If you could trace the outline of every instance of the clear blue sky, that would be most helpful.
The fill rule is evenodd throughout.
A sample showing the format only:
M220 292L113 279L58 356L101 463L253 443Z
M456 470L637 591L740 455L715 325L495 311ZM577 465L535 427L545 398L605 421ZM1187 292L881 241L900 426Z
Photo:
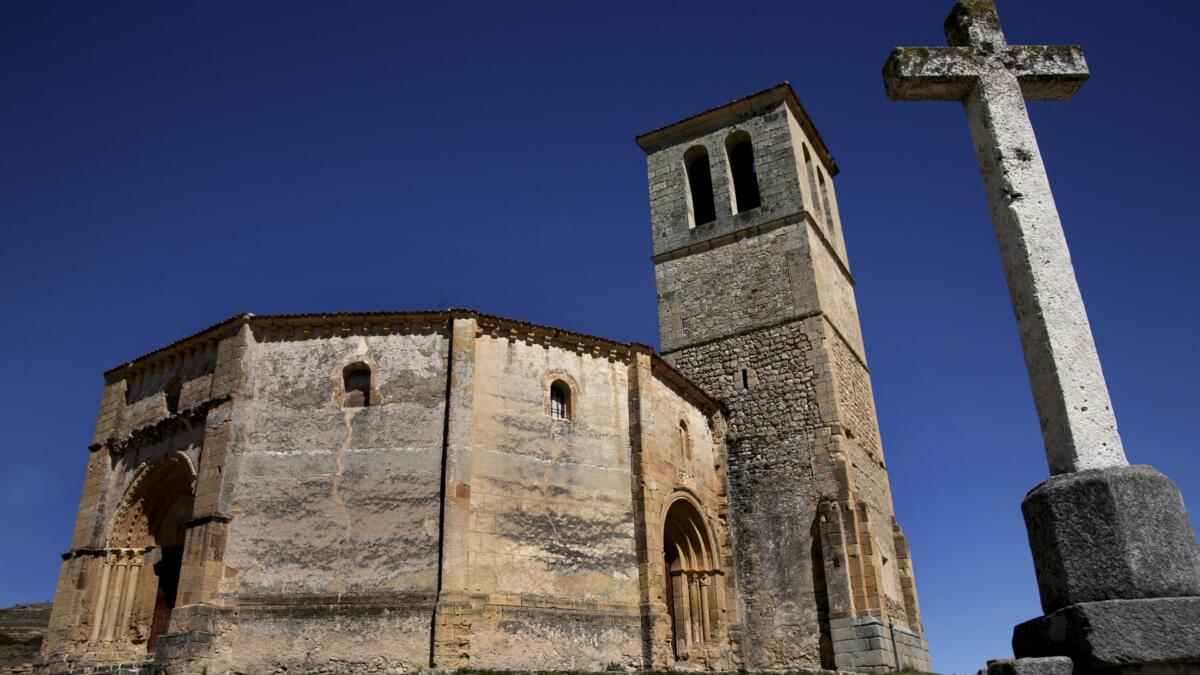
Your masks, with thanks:
M69 539L104 370L235 313L468 307L625 340L658 344L644 162L633 135L785 80L792 82L842 168L837 185L898 513L910 537L926 625L938 671L967 673L1008 652L1012 625L1040 613L1019 501L1048 474L1012 314L963 113L957 103L888 103L878 74L891 46L940 43L949 0L901 2L605 3L266 3L262 2L108 3L6 2L0 8L0 299L7 328L0 338L0 369L10 378L0 394L2 574L0 604L49 599ZM1196 212L1198 144L1194 33L1200 14L1196 3L1001 1L1011 42L1082 43L1094 76L1073 101L1033 104L1032 114L1061 211L1129 456L1173 476L1195 512L1200 504L1196 432L1200 370Z

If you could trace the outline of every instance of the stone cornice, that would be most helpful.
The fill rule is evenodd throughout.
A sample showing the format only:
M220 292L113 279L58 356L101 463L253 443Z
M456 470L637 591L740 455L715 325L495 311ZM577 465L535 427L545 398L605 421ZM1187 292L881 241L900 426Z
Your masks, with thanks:
M193 334L105 371L104 375L107 382L111 382L125 378L139 371L148 370L175 359L190 352L205 348L215 348L217 342L233 334L254 315L243 313L209 326Z
M153 423L134 430L121 439L110 438L101 443L90 446L90 450L95 451L103 448L114 454L122 454L132 448L143 447L163 439L191 430L204 423L211 409L229 400L229 395L209 400Z
M184 523L184 527L189 529L201 526L211 522L224 523L232 522L233 516L218 513L214 513L195 518Z
M169 360L205 341L218 341L248 325L258 341L321 339L353 335L424 334L449 331L450 322L456 319L472 319L477 322L478 334L553 346L629 364L637 353L649 354L654 361L656 372L673 383L709 415L720 409L718 400L686 377L658 355L652 347L639 343L623 343L601 337L483 313L471 309L454 308L435 311L353 312L268 315L241 314L109 371L106 376L124 376L130 372L149 367L161 360ZM204 413L229 397L212 400L149 426L139 429L120 441L109 440L92 448L108 447L112 451L123 452L128 446L145 443L143 439L177 431L179 421Z
M723 233L719 235L656 254L651 257L651 261L656 265L737 242L743 239L764 234L785 226L805 222L820 242L823 247L836 263L839 270L848 283L853 287L857 284L842 256L838 252L823 230L817 223L812 213L806 210L800 210L763 223L758 223Z
M798 121L805 134L813 144L817 154L831 176L836 176L839 172L837 164L790 84L785 82L775 86L691 116L640 135L634 138L641 148L648 153L669 145L707 133L713 129L728 126L741 117L772 106L784 101Z

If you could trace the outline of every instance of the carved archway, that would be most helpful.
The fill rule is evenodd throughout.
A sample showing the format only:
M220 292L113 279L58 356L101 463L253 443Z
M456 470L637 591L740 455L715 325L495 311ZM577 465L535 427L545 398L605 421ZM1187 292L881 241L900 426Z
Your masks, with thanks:
M663 527L663 552L666 606L670 617L671 644L675 660L685 660L718 642L718 590L720 573L710 532L697 507L688 498L680 497L671 504L667 511Z
M94 607L90 642L108 651L144 650L153 652L158 637L165 633L175 601L181 567L186 522L191 518L196 472L189 458L182 453L173 453L143 466L130 483L110 522L103 569Z

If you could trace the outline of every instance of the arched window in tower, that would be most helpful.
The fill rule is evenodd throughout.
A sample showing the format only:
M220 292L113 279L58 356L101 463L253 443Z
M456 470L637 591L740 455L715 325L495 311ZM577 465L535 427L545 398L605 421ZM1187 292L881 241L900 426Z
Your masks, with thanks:
M364 407L371 405L372 379L372 372L369 366L363 363L355 363L344 367L343 372L343 392L342 405L347 408Z
M679 425L680 451L681 455L689 460L692 456L692 444L687 424L685 420L680 420Z
M759 207L761 202L753 147L749 133L737 130L726 138L726 146L734 197L733 209L735 213L741 213Z
M834 226L833 217L826 180L823 172L818 171L818 179L821 203L821 207L824 215L824 221L830 237L833 238Z
M707 150L702 146L694 146L685 153L684 160L689 191L691 227L713 222L716 216L710 165Z
M557 420L567 420L571 419L571 398L569 386L564 382L559 380L552 383L550 387L550 417Z
M173 415L178 413L182 390L182 380L177 375L169 380L164 389L167 409L169 414Z

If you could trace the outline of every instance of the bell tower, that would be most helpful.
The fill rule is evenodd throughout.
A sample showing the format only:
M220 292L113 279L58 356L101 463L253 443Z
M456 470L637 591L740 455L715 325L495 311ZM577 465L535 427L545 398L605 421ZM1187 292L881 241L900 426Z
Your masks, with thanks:
M730 413L726 445L740 620L736 640L743 668L930 668L909 551L894 512L850 271L833 184L839 169L789 84L785 83L637 137L647 156L662 353L684 373L722 400Z

